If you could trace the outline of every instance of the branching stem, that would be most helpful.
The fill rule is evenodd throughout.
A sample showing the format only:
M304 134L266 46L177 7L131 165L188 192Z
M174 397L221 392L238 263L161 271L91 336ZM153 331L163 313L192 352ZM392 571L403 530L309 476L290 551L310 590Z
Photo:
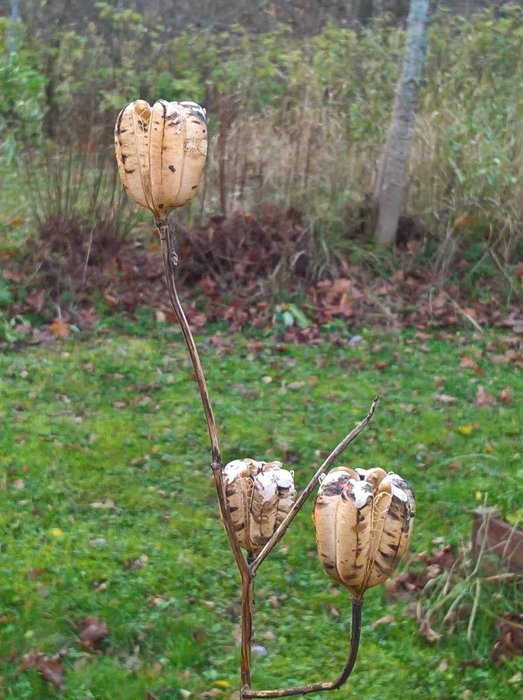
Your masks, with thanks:
M175 281L178 259L175 247L174 232L165 219L154 222L159 232L167 287L170 301L179 321L194 369L206 420L211 446L211 464L222 518L241 577L242 605L241 676L241 699L256 697L267 698L306 694L312 692L339 688L351 673L357 656L361 629L363 598L352 598L352 624L350 648L347 661L342 672L334 682L323 682L277 690L251 690L251 652L253 623L254 581L258 568L281 538L318 483L321 477L333 463L368 424L373 417L379 398L375 397L367 415L333 450L318 469L285 518L257 556L247 561L242 553L227 504L223 474L223 462L221 457L216 424L205 377L195 342L177 292Z
M243 686L240 692L240 696L241 700L245 698L268 698L281 697L295 695L302 695L314 692L332 690L338 689L347 680L353 669L357 656L361 632L361 626L363 602L363 598L351 598L352 610L352 621L350 645L347 660L343 669L339 676L333 682L319 682L301 686L297 686L284 689L266 690L254 690L249 687Z

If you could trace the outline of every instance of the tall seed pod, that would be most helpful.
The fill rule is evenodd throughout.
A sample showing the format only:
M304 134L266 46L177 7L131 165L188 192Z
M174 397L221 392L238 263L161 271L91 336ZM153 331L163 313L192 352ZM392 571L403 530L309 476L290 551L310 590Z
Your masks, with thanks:
M233 460L226 465L223 472L225 487L226 502L240 544L251 556L255 556L263 547L273 534L291 508L296 496L292 472L282 468L282 463L277 461L267 463L250 459Z
M319 557L327 573L332 579L345 585L353 596L360 597L369 588L383 582L390 577L407 548L410 540L415 512L415 500L413 492L408 483L398 475L379 468L366 470L338 467L330 471L321 484L314 505L313 512Z
M138 99L127 105L119 114L115 128L115 149L119 173L125 190L137 204L150 210L156 221L165 219L173 209L184 205L194 196L204 167L207 150L207 130L205 118L205 110L193 102L168 102L160 99L151 107L146 101Z

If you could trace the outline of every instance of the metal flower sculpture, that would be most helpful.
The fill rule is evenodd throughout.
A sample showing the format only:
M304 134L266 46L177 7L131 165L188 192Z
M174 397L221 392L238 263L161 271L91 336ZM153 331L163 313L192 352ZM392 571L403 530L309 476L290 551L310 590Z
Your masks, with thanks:
M150 210L160 237L168 294L182 329L195 372L210 438L211 464L222 519L241 578L242 602L241 680L240 698L288 696L339 688L351 674L358 651L364 590L388 578L408 544L414 513L414 499L411 489L401 478L380 469L362 470L334 469L325 477L326 472L372 419L378 400L374 399L367 415L333 450L317 470L301 494L297 498L292 473L283 468L281 462L235 459L224 467L208 389L196 346L177 293L175 280L178 261L174 231L166 218L173 209L183 206L195 195L204 167L207 150L207 130L204 109L194 102L167 102L159 99L152 107L145 101L138 99L126 106L119 114L115 129L115 145L118 168L125 190L137 204ZM348 657L342 672L334 681L270 690L256 690L251 687L251 649L255 578L261 564L283 535L302 506L323 478L313 510L320 558L327 572L332 578L348 587L352 597L352 626Z

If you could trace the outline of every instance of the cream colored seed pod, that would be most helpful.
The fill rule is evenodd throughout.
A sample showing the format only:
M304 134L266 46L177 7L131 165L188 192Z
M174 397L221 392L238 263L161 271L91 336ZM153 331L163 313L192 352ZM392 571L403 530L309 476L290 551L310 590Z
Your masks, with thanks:
M207 150L207 130L204 110L194 102L168 102L160 99L151 107L145 100L134 100L119 113L115 128L115 149L119 173L125 190L136 203L150 210L156 220L164 219L173 209L184 205L194 196L204 167Z
M313 511L319 557L328 575L335 580L345 585L353 596L361 597L365 590L384 581L390 577L407 548L410 539L415 511L415 499L411 488L405 480L393 473L387 474L383 469L355 470L339 467L332 470L321 483Z
M282 468L281 462L276 461L268 463L247 459L231 461L224 469L224 477L226 500L240 545L252 556L257 554L270 538L291 508L296 496L292 473Z

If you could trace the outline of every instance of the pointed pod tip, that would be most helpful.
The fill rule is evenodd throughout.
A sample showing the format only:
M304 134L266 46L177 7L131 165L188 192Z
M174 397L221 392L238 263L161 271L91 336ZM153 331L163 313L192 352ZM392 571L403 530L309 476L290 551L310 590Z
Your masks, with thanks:
M138 117L143 120L149 122L151 115L151 107L147 101L138 99L133 103L134 107L133 108Z

